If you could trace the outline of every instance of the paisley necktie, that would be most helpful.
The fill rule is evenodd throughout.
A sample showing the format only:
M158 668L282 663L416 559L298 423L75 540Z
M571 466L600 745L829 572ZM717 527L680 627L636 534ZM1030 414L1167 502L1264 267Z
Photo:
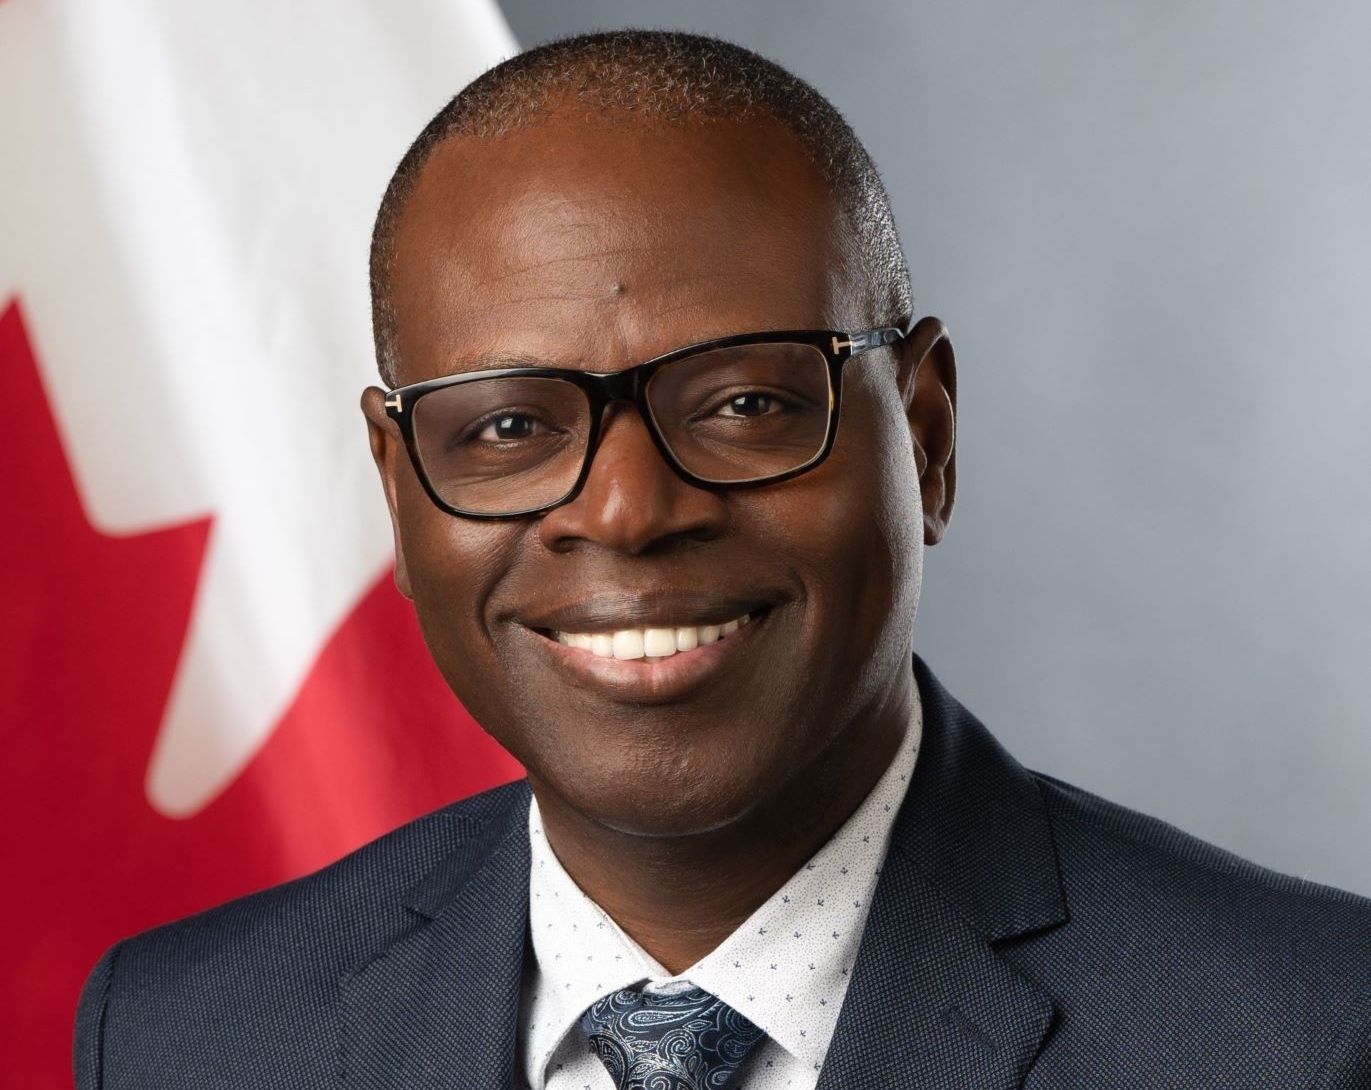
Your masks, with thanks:
M668 994L652 994L626 989L597 1001L583 1014L580 1024L594 1051L614 1079L618 1090L722 1090L765 1033L733 1008L701 988Z

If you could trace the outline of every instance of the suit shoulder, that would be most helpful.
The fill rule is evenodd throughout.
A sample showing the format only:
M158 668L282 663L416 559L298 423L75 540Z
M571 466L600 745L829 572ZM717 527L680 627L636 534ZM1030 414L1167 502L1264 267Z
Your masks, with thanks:
M1028 938L1006 953L1029 977L1049 987L1061 1013L1054 1051L1042 1060L1043 1072L1087 1054L1108 1065L1121 1086L1139 1062L1165 1068L1178 1085L1362 1086L1371 1058L1371 899L1264 868L1160 821L1041 774L1032 773L1048 815L1066 909L1064 924ZM1204 1042L1158 1029L1177 1026L1181 1012ZM1101 1041L1128 1043L1112 1052L1102 1050ZM1102 1074L1098 1085L1115 1085Z
M285 957L279 969L301 962L320 965L356 957L407 924L404 896L441 863L477 855L489 839L491 827L515 819L528 798L523 780L478 794L411 821L313 873L234 900L143 933L120 944L119 973L165 970L182 977L207 960Z
M1342 1011L1371 1007L1371 898L1270 870L1186 833L1165 822L1108 801L1057 780L1034 773L1049 813L1072 924L1103 942L1106 932L1161 964L1203 966L1201 975L1255 1001L1285 1002L1292 995L1303 995L1306 1009L1336 1020Z
M528 806L528 789L522 782L488 791L406 824L317 872L126 939L104 956L86 984L77 1018L75 1065L79 1087L267 1086L322 1087L335 1085L336 1045L332 1014L344 977L419 923L411 905L436 878L447 888L458 887L489 850L519 826ZM286 1035L270 1047L242 1047L278 1033Z
M333 1086L335 1042L328 1026L342 979L416 924L419 918L407 906L434 876L459 885L470 868L526 814L527 786L520 781L459 802L402 826L319 871L137 935L113 947L92 973L81 1000L76 1033L76 1068L80 1087L220 1086L232 1070L235 1085L276 1085L281 1057L290 1057L293 1087ZM289 1036L267 1048L258 1038L276 1032Z
M1129 846L1146 865L1173 873L1178 881L1200 881L1209 891L1222 885L1267 898L1297 914L1301 912L1345 917L1351 923L1371 928L1371 900L1358 894L1274 871L1187 833L1165 821L1128 808L1041 773L1033 771L1059 840L1098 840Z

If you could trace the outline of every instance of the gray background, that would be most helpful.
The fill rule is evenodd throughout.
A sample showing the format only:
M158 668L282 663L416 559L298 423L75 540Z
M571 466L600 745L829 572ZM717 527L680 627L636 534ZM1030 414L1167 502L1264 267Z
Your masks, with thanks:
M1371 8L1362 0L1295 3L1048 0L1031 6L988 0L901 3L894 0L501 0L520 44L594 27L646 25L709 31L757 49L814 82L850 119L887 176L922 311L940 314L952 329L960 366L960 501L948 540L929 554L917 644L941 677L1025 763L1167 820L1271 867L1371 894L1371 573L1371 374L1366 346L1371 305Z

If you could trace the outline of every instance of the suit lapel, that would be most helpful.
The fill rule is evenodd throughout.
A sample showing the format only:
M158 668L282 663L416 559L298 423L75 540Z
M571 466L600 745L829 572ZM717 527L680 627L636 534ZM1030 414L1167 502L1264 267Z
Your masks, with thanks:
M1065 922L1066 913L1048 821L1034 781L938 683L920 660L915 660L924 718L924 737L913 781L896 823L849 987L818 1090L873 1088L1007 1090L1021 1085L1055 1018L1053 1002L994 949L997 943Z
M526 821L527 790L510 792L511 801L498 816L464 838L468 850L453 853L415 890L408 903L417 925L344 981L340 1002L341 1084L370 1090L502 1088L513 1083L521 980L527 928L529 849Z
M885 866L831 1048L823 1067L819 1090L897 1090L1005 1090L1020 1086L1054 1015L1052 1001L1023 979L947 903L906 856L892 854Z

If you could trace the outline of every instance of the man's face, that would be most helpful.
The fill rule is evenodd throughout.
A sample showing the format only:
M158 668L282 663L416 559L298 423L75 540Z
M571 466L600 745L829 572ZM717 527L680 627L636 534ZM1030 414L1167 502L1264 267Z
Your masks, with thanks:
M413 600L434 659L471 714L528 769L535 791L588 819L625 832L675 836L726 826L845 750L868 744L875 720L908 707L913 622L924 532L913 440L896 379L896 350L883 348L848 363L837 444L826 463L793 481L717 494L685 484L666 466L632 406L612 405L587 483L574 501L538 517L499 524L445 515L425 495L373 390L364 401L396 528L398 583ZM824 181L789 134L771 122L670 126L629 119L589 120L570 111L501 139L451 140L431 157L400 220L393 292L402 383L518 362L599 372L616 371L681 346L716 336L785 328L856 329L902 316L868 313L850 279L844 229ZM621 662L556 642L555 634L716 625L745 616L751 622L719 642L657 662Z

